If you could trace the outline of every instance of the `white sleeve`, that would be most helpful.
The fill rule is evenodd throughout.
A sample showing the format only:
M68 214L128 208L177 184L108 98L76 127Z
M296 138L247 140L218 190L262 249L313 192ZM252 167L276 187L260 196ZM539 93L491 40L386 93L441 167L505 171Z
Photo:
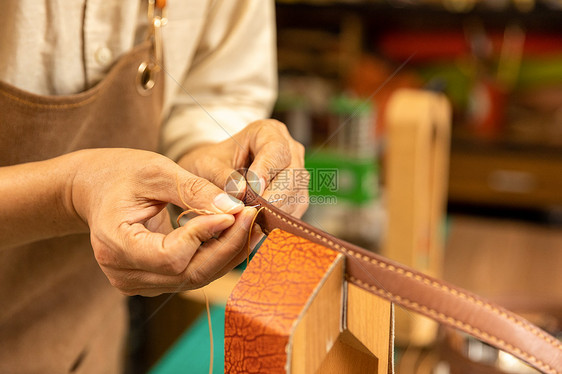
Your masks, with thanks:
M190 67L175 96L169 115L163 123L161 142L161 152L176 161L190 149L199 144L225 140L253 121L268 116L275 99L277 90L277 77L274 3L270 0L217 0L210 6L208 16Z

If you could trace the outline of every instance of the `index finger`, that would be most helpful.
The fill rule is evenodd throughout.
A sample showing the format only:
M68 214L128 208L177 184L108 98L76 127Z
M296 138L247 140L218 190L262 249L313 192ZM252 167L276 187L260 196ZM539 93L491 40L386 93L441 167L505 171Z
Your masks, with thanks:
M194 175L182 168L171 160L152 165L146 165L139 170L140 175L139 179L145 189L143 198L149 198L160 201L172 203L185 209L192 208L203 209L211 211L215 213L224 213L233 214L242 210L243 204L238 200L229 196L225 192L209 181L205 179Z
M261 194L269 184L277 175L281 171L288 167L291 163L292 159L291 149L287 134L277 127L267 127L255 132L255 137L252 150L254 154L254 159L248 170L255 174L260 183L261 187L260 191L255 191Z

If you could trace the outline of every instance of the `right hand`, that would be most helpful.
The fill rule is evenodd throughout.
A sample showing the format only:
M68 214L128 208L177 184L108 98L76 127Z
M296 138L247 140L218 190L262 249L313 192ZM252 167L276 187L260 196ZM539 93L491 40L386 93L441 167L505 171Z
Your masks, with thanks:
M80 150L82 161L72 183L72 203L78 215L88 224L95 257L111 284L127 295L154 296L163 293L181 291L200 287L225 274L247 257L245 249L251 222L257 211L253 208L244 208L243 204L234 200L213 184L188 172L166 157L150 152L126 149ZM170 222L166 205L172 203L186 209L181 199L192 207L213 211L217 214L201 216L189 220L187 224L174 230Z

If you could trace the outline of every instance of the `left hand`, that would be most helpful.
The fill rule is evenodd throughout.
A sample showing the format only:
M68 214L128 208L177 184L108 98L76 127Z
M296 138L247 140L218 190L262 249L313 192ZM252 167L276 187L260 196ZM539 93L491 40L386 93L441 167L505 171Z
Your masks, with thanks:
M177 163L190 172L210 181L220 188L225 188L227 183L237 183L238 198L243 198L247 186L245 179L236 171L242 168L249 168L249 173L257 176L256 181L250 181L251 187L267 200L281 200L274 204L294 216L301 218L308 207L308 173L304 167L304 147L291 137L285 125L275 119L255 121L242 130L223 142L199 146L185 155ZM230 192L233 188L226 188Z

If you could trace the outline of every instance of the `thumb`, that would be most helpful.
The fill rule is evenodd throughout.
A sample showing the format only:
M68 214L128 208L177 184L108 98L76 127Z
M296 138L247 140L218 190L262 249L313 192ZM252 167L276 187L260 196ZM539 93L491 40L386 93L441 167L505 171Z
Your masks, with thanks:
M195 217L184 226L172 231L167 235L151 232L141 224L136 223L127 227L123 234L125 253L125 265L134 269L139 269L163 275L177 275L184 271L202 242L209 240L215 235L229 227L234 223L234 216L225 214L212 215Z

